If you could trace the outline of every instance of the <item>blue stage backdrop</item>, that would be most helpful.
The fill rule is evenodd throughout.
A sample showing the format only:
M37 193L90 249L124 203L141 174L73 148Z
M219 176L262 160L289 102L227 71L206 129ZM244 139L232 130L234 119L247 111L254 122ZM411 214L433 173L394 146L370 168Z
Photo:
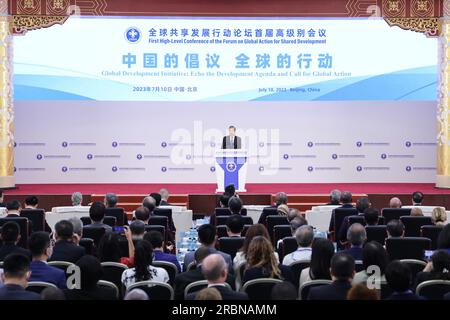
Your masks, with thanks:
M161 18L80 18L72 17L64 25L35 31L14 39L14 73L16 117L16 183L148 183L152 182L215 183L214 153L230 125L235 125L249 154L248 182L268 183L291 182L433 182L435 178L435 154L437 83L437 40L421 34L390 27L381 19L367 19Z

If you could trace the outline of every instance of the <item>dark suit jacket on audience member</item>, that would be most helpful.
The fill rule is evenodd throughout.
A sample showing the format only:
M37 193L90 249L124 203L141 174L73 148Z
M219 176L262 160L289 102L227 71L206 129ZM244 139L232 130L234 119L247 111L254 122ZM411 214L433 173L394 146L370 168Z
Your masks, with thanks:
M325 285L311 288L308 296L308 300L346 300L347 293L351 287L351 283L347 281L335 281L329 285Z
M210 287L216 288L219 291L221 295L223 300L248 300L248 296L246 293L240 292L236 292L224 286L219 285L215 285ZM197 292L193 292L195 293L192 293L187 296L187 300L195 300L195 295L196 297Z
M201 271L201 266L193 270L178 274L175 278L174 284L175 298L177 300L184 300L184 291L187 286L191 283L205 279ZM235 288L235 277L229 274L226 281L234 290Z
M19 246L12 244L5 244L0 247L0 261L3 261L7 255L12 254L10 253L22 254L26 256L31 260L31 255L30 251Z
M258 220L258 224L262 224L265 225L266 223L266 219L269 214L268 213L263 211L260 215L260 216ZM276 207L278 206L275 205L267 207L268 208L278 208ZM274 213L269 213L272 214Z
M363 248L361 247L351 247L351 248L344 250L340 251L343 253L345 253L353 257L355 259L353 260L358 260L362 261L363 259Z
M66 276L63 270L52 266L50 266L46 263L41 261L32 261L30 266L31 272L31 276L29 281L39 281L44 282L51 283L55 285L61 289L67 289L66 282Z
M65 261L75 263L85 254L85 248L77 245L72 242L65 240L57 241L53 249L53 253L49 261Z
M0 287L0 300L40 300L40 295L36 293L28 291L25 290L25 289L18 285L9 284L2 287Z
M334 230L334 212L331 216L329 226L329 231L335 231L335 237L338 237L338 234L340 230ZM355 207L351 204L344 204L340 207L337 208L353 208Z
M73 290L63 290L67 300L117 300L114 289L107 287L96 287L96 288L89 290L71 289Z

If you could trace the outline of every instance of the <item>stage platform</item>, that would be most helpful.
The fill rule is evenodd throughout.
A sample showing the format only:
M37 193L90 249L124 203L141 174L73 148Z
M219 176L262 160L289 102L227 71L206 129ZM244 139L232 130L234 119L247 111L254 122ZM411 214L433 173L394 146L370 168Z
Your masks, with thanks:
M139 206L145 196L152 192L157 192L162 188L167 188L171 195L169 202L175 205L185 206L196 214L212 214L219 201L219 194L215 194L215 184L54 184L28 185L17 185L17 189L5 191L5 201L16 199L23 202L27 195L37 195L40 200L39 206L49 211L53 207L71 205L70 195L77 190L83 194L83 204L88 204L94 201L103 201L105 193L112 192L119 196L119 206L123 207L127 212L131 212ZM450 189L436 189L433 184L342 184L247 184L247 193L241 193L240 196L245 205L269 205L273 204L275 194L280 191L288 193L288 205L301 211L309 210L313 206L320 205L328 202L329 190L336 189L351 191L354 196L354 201L360 197L368 196L374 208L386 208L391 197L398 196L406 206L411 204L411 194L415 191L421 191L425 194L424 205L434 205L450 208Z

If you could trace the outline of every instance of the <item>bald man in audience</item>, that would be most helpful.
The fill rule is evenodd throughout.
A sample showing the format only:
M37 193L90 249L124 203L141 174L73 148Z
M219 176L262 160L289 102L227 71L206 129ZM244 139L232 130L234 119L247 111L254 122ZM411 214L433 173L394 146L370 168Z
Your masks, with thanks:
M393 197L392 199L391 197L389 204L389 208L400 208L402 207L402 203L400 199L397 197Z
M219 291L221 295L223 300L248 300L248 296L246 293L236 292L225 285L228 274L228 266L221 254L209 254L203 261L202 266L202 273L204 277L208 283L208 288L215 288ZM187 300L194 300L196 293L192 293L187 296Z

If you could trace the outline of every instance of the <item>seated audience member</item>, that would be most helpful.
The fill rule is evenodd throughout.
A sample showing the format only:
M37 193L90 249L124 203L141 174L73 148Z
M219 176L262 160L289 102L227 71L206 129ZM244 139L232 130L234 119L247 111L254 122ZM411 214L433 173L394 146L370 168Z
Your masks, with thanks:
M108 208L116 208L118 201L118 197L116 194L112 193L107 193L105 196L104 203L107 209ZM123 217L124 225L128 225L128 217L125 211L123 213Z
M30 267L30 261L25 255L13 253L7 256L4 261L2 279L3 277L3 284L0 288L0 300L40 300L40 295L36 293L24 290L28 285L28 280L31 274Z
M160 189L159 193L161 197L160 207L161 206L171 206L171 205L168 201L170 195L169 194L168 190L164 188L163 188L161 189Z
M299 287L307 281L323 279L326 280L331 280L330 269L331 258L333 257L334 253L334 248L333 244L330 240L322 238L318 238L313 240L310 267L303 269L300 276L300 280Z
M145 301L149 300L149 298L147 294L144 290L136 288L132 290L125 295L124 300Z
M291 220L290 223L292 237L295 237L296 230L302 226L307 225L308 223L306 219L302 216L300 215ZM284 238L283 239L279 239L277 242L277 246L278 250L281 250L281 248Z
M83 236L83 224L80 218L76 217L72 217L67 220L72 224L73 228L73 233L72 242L78 245L80 241Z
M424 196L422 192L418 191L417 191L413 193L412 198L412 202L413 206L421 206L423 201Z
M20 240L20 226L15 222L11 221L6 223L2 226L0 238L2 243L0 247L0 261L3 261L6 257L8 255L13 253L22 254L31 259L31 255L30 251L19 246L16 245Z
M438 237L437 244L437 248L447 250L449 253L450 251L450 224L446 224L443 228Z
M131 233L128 226L124 226L124 231L127 239L129 252L129 257L121 257L120 238L118 234L113 232L105 233L100 240L97 250L97 256L100 262L112 262L121 263L127 265L128 267L132 267L134 263L134 245L132 239Z
M149 196L148 196L143 199L142 206L148 209L149 213L149 216L155 215L154 214L153 212L156 207L156 201L153 197Z
M134 213L134 217L138 220L142 221L146 225L148 225L148 222L150 218L150 212L148 208L144 206L140 206L142 207L137 208Z
M150 243L146 239L138 242L135 246L134 261L134 267L129 269L125 270L122 275L122 281L123 285L127 288L131 285L137 282L150 280L155 281L167 283L169 282L169 278L168 274L166 270L162 268L152 266L153 256L153 249Z
M224 194L226 194L230 196L230 198L235 196L239 196L236 193L235 187L234 184L230 184L226 186L224 192L225 190Z
M295 285L296 283L293 273L289 267L279 264L274 254L274 251L272 245L269 240L262 236L256 236L252 241L248 249L246 266L244 271L244 275L242 281L243 284L248 281L261 278L268 278L279 279L289 281Z
M411 207L411 211L410 215L413 216L424 216L421 208L417 207L413 207L412 209Z
M353 285L351 289L348 291L347 296L347 300L380 300L380 296L376 289L370 289L363 283L359 283L354 285Z
M366 283L369 277L373 278L373 271L368 273L367 272L370 266L378 266L380 273L380 279L377 279L377 281L386 282L385 273L386 267L388 263L388 256L386 251L383 246L379 243L375 241L370 242L366 243L363 249L362 259L363 263L363 270L357 273L356 274L353 280L354 284L362 283Z
M197 292L195 296L195 300L213 300L211 301L218 300L223 300L221 294L217 289L213 287L208 287L210 288L205 288Z
M400 208L402 207L402 203L400 199L397 197L393 197L392 199L391 197L389 204L389 208Z
M347 234L347 240L351 246L350 248L342 251L344 253L348 254L354 258L354 260L362 260L363 254L363 246L367 238L366 231L364 226L358 223L353 223L349 228Z
M235 214L240 215L241 213L242 208L243 204L241 199L237 197L232 197L229 199L228 206L228 207L232 214Z
M289 222L298 217L304 219L303 215L301 215L300 211L298 209L294 208L290 208L287 217Z
M386 279L389 286L393 292L386 300L424 300L418 296L411 290L411 286L412 276L410 268L407 264L402 262L398 260L394 260L389 263L386 269Z
M227 218L226 224L227 228L227 233L228 237L241 237L241 234L244 228L244 224L242 216L239 214L234 214Z
M348 191L344 191L341 195L341 200L342 206L338 208L340 208L349 209L354 207L352 203L352 194ZM339 235L340 237L341 230L334 230L334 214L332 214L330 218L329 229L330 232L334 231L336 236L336 239L340 239ZM343 232L343 236L347 233Z
M212 249L217 253L223 256L231 271L233 266L232 261L230 255L222 252L215 249L216 241L216 229L213 225L209 224L204 224L198 228L198 239L202 246L208 247ZM184 268L186 268L190 263L194 261L194 252L188 252L184 258Z
M258 236L262 236L270 241L270 238L267 230L264 225L260 224L253 225L247 230L243 246L236 254L235 258L234 256L233 264L236 272L242 264L246 263L247 259L248 249L253 239ZM278 252L274 252L277 262L279 262Z
M131 233L132 240L135 242L135 241L139 241L143 239L144 238L145 230L145 224L143 221L139 220L135 220L130 224L129 229Z
M103 223L103 222L105 215L106 208L103 202L97 201L92 204L89 210L89 215L91 219L92 223L88 225L84 226L84 228L96 228L101 227L105 228L106 232L112 232L112 227Z
M352 203L352 196L351 192L347 191L343 191L341 195L341 200L342 206L339 208L354 208L353 204Z
M4 194L0 189L0 208L2 208L6 206L6 204L4 202Z
M228 204L231 197L228 194L224 194L220 196L219 201L219 206L222 208L228 208Z
M295 235L296 241L298 245L298 249L295 251L285 256L283 260L283 265L288 266L295 262L300 261L310 260L312 251L311 247L314 237L314 232L313 227L306 225L300 227L296 230Z
M298 296L298 292L296 288L292 283L287 281L283 281L283 282L275 284L272 289L271 294L271 299L274 300L297 300Z
M103 272L101 265L98 259L91 255L86 255L77 261L76 264L80 270L80 288L69 289L64 291L67 300L116 300L117 298L115 292L112 288L98 286L98 281L102 278Z
M418 273L416 277L416 286L422 282L430 280L450 280L450 252L443 250L438 250L433 253L430 261L427 264L423 271Z
M38 209L39 199L35 196L30 196L25 199L25 209L35 210ZM44 231L49 233L50 235L52 232L52 230L48 224L45 220Z
M373 226L378 225L379 221L379 211L376 209L371 208L367 208L364 212L364 217L366 224L366 226Z
M153 249L154 257L154 261L164 261L173 263L177 267L179 274L181 271L181 267L177 258L176 255L167 253L164 252L164 241L163 236L160 232L156 231L149 231L144 236L144 240L148 241L152 245Z
M74 192L71 197L72 206L82 206L83 198L82 194L79 192Z
M434 224L438 226L443 226L447 224L447 215L445 209L441 207L437 207L432 210L431 216L433 223Z
M387 227L386 226L388 238L397 238L404 237L405 229L404 224L400 221L402 220L393 219L388 222Z
M281 205L283 205L283 204L287 206L288 200L287 194L283 192L278 192L275 196L275 201L274 205L269 208L277 208ZM259 224L265 224L267 215L265 212L262 212L259 218L258 223Z
M41 300L52 301L62 300L66 300L66 298L63 290L59 289L60 288L49 287L47 288L45 288L41 293Z
M11 200L13 201L9 201L6 205L7 213L6 217L10 218L11 217L18 217L20 216L21 204L20 202L16 200Z
M56 242L51 256L50 261L65 261L73 263L77 262L85 253L85 248L80 246L73 242L73 235L74 235L72 223L66 220L62 220L55 224L55 234Z
M224 285L228 276L228 267L226 262L224 258L219 254L214 253L209 255L203 260L202 265L201 271L204 277L208 283L208 288L213 288L217 289L220 293L222 300L248 300L248 297L246 293L235 292ZM196 293L192 293L187 296L188 301L189 300L195 299Z
M151 193L149 196L153 198L154 200L155 198L155 206L158 207L159 207L162 199L161 200L161 195L158 193Z
M341 204L340 202L341 198L341 194L340 190L335 189L330 192L330 202L325 205L330 205L337 206Z
M277 214L281 216L285 216L287 217L289 213L289 207L287 205L283 204L282 204L277 207Z
M188 284L201 280L205 280L204 276L202 272L202 264L204 259L209 255L216 252L208 247L201 247L196 250L194 254L195 256L196 268L192 270L177 274L175 278L174 284L175 298L177 300L184 300L184 291ZM228 274L226 281L234 290L235 287L235 279L232 275Z
M32 261L30 265L31 275L28 281L38 282L36 281L51 283L62 289L67 289L65 272L61 269L48 265L47 261L52 254L52 247L49 235L47 232L35 232L30 236L29 243L29 248L32 254Z
M333 282L332 284L315 287L311 288L308 296L308 300L346 300L349 289L350 290L352 281L355 273L355 263L353 258L349 255L341 252L334 255L331 261L331 274Z
M356 203L356 208L359 216L364 216L364 214L365 210L369 209L371 205L371 204L368 198L364 197L365 198L359 198ZM345 216L347 217L344 217L343 221L337 235L339 240L343 242L347 241L347 233L349 225L349 216Z

